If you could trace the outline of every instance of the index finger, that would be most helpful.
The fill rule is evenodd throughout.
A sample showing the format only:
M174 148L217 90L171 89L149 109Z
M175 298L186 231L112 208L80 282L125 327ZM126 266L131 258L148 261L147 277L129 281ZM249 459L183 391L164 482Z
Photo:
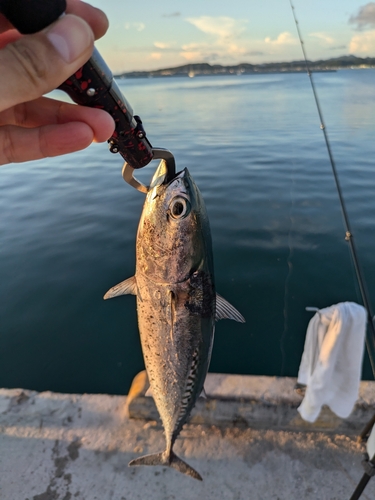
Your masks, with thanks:
M0 50L4 47L9 43L11 43L15 41L21 37L22 35L15 29L9 29L4 32L0 34Z
M13 28L12 24L10 23L4 15L0 13L0 33L2 33L8 30Z
M96 40L97 39L101 38L106 32L108 28L108 20L106 16L103 11L83 1L79 0L66 0L67 6L66 13L73 14L84 19L90 26L93 32Z

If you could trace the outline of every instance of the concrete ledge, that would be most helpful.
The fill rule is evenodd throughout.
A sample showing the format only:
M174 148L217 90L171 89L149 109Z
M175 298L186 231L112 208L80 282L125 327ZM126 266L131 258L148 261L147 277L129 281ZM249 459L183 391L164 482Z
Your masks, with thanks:
M138 396L133 397L92 394L58 394L50 392L39 393L22 389L0 390L0 500L167 500L225 499L248 500L290 500L345 499L350 497L363 474L361 463L364 446L353 436L322 432L301 432L295 425L291 431L246 427L250 422L255 427L266 427L259 419L263 414L269 423L278 419L278 404L295 413L300 397L293 392L294 380L263 377L209 376L207 388L212 400L200 401L196 417L208 422L205 415L211 415L218 419L222 408L227 412L219 426L185 425L175 444L174 451L202 475L204 482L199 482L166 467L128 467L129 461L140 455L159 452L166 448L162 426L154 421L127 418L125 412L127 401L129 410L143 399L150 403L153 399L140 395L144 387L144 374L138 377ZM374 385L365 383L361 388L361 398L357 406L370 420L373 410L369 390L373 390ZM363 500L375 499L375 479L366 486ZM230 409L234 403L238 404L237 414L249 420L234 419ZM289 387L289 400L283 396L282 387ZM199 412L202 404L205 409L206 413Z
M232 375L209 373L205 383L205 388L207 399L199 398L190 418L189 422L193 424L214 425L220 427L248 427L256 429L267 429L301 431L319 431L349 435L354 434L359 434L375 413L375 382L361 382L359 398L351 415L346 419L341 419L331 412L327 406L323 408L319 417L316 422L312 424L303 420L297 411L303 397L295 391L296 378L240 375ZM148 383L146 372L140 372L135 378L129 393L127 404L127 410L130 418L150 420L158 420L159 416L152 397L147 395Z

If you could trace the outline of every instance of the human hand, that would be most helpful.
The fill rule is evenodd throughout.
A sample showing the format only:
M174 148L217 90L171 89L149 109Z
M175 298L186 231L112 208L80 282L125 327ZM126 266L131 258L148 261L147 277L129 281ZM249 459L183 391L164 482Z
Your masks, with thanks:
M104 142L111 136L114 130L114 122L111 116L103 110L71 104L44 97L44 94L56 88L86 62L92 54L94 41L104 35L108 27L108 20L103 12L79 0L67 0L66 15L39 33L21 36L0 13L0 165L13 162L20 162L65 154L85 148L93 141Z

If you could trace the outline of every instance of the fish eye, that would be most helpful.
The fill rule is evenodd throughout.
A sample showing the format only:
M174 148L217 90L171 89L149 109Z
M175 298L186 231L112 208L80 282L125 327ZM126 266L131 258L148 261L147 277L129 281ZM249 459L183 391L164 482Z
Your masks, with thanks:
M169 209L170 215L175 219L180 219L185 217L189 214L190 210L190 204L188 200L183 197L179 196L173 199L170 204Z

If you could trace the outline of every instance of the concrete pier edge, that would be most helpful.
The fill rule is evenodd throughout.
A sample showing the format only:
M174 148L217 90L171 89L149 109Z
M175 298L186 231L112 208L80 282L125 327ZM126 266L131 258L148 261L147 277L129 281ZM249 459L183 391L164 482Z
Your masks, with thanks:
M340 420L325 407L315 424L304 423L296 410L303 398L294 390L296 379L217 374L209 374L205 386L208 399L200 399L189 423L185 425L175 444L174 451L201 474L204 482L199 482L166 467L128 467L129 461L141 455L163 451L165 444L163 432L152 398L146 395L147 379L142 371L137 376L128 396L100 394L64 394L16 389L0 389L0 500L176 500L194 500L201 497L206 499L253 500L344 500L350 498L363 473L361 463L364 447L356 437L375 413L375 382L362 382L356 406L348 419ZM361 500L375 499L375 478L368 485Z
M347 419L342 419L335 415L327 406L323 406L322 410L318 418L313 424L303 420L297 410L304 396L296 389L297 379L290 377L278 377L208 373L205 383L205 391L207 398L199 398L189 420L190 424L214 425L220 427L248 427L258 429L268 429L298 431L317 431L350 435L359 434L375 413L375 381L364 381L360 382L359 397L351 414ZM127 400L126 409L128 416L135 419L158 420L158 413L151 395L146 373L142 371L134 378Z

